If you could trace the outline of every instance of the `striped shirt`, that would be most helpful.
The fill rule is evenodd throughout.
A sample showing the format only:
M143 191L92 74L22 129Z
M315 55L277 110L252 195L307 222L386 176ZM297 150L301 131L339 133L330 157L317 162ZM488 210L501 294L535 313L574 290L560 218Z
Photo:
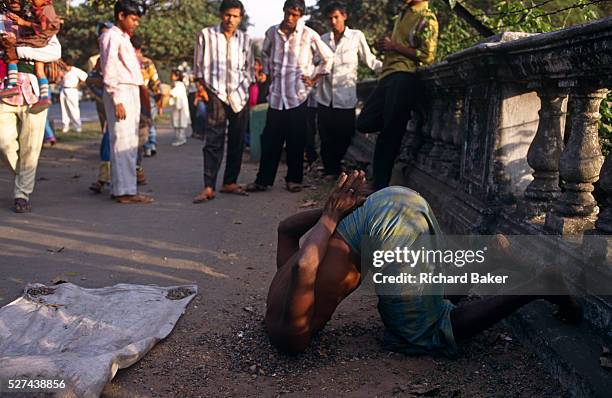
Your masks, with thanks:
M244 32L237 30L232 37L228 40L219 24L213 27L205 28L201 31L198 37L194 55L194 73L196 78L202 79L208 90L212 92L224 103L230 106L235 113L240 112L248 102L250 84L255 81L254 72L254 55L252 49L252 41Z
M280 25L276 25L268 29L266 33L262 51L264 72L271 78L269 104L272 109L279 110L297 108L306 101L312 89L306 86L302 80L303 76L313 77L319 74L328 75L333 65L334 54L315 31L307 27L300 21L295 31L288 36L280 30ZM316 66L314 59L321 60Z

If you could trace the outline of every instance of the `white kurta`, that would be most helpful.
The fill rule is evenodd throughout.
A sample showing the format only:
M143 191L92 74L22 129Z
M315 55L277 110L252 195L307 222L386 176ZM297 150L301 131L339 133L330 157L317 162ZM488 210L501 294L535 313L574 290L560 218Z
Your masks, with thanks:
M172 125L174 129L179 128L186 129L190 124L189 102L186 88L183 82L177 81L174 85L170 92L170 99L169 103L173 110L172 115Z
M68 131L71 122L75 126L76 130L80 132L81 128L81 123L79 101L79 91L78 87L81 82L85 82L87 78L87 73L80 69L72 66L71 69L65 73L62 82L62 89L60 95L60 102L62 114L62 120L64 132Z

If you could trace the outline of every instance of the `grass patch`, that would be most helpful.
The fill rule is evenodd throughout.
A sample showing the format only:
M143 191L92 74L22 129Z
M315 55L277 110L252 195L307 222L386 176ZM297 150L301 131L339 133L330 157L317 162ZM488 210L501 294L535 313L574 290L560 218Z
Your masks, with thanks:
M88 140L99 139L101 138L100 124L97 122L86 122L82 124L82 131L80 134L72 130L68 133L65 134L61 132L61 129L56 131L56 137L59 142L71 142Z

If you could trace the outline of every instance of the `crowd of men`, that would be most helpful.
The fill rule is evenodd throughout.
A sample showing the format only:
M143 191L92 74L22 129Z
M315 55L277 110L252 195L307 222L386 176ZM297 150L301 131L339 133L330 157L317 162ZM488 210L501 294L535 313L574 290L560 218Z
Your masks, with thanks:
M377 40L375 47L385 57L382 62L373 54L362 32L347 26L348 12L342 3L332 3L324 10L329 20L329 32L321 35L305 24L306 7L303 0L285 1L283 21L267 30L260 59L255 59L252 39L239 28L246 11L240 0L223 0L220 7L220 24L202 29L194 46L194 71L199 87L205 94L206 117L203 153L203 188L193 201L199 203L215 198L219 173L224 156L226 163L220 192L242 195L268 190L274 184L282 152L286 150L287 174L285 178L287 191L298 192L302 189L305 149L309 154L309 161L316 156L312 142L313 115L317 113L317 125L321 141L321 157L326 178L335 180L343 169L341 163L356 130L364 132L379 132L374 158L374 189L388 186L392 169L410 113L424 96L415 73L417 67L433 62L437 38L437 21L425 0L407 0L392 35ZM137 185L145 180L140 159L157 151L155 126L150 122L143 141L143 120L156 116L158 102L142 96L142 87L151 85L146 77L149 66L141 51L142 41L132 39L144 11L140 3L132 0L120 0L115 3L114 22L105 24L99 37L100 55L96 69L101 79L97 104L102 126L109 133L102 144L107 146L105 163L111 175L97 180L95 191L110 182L112 197L119 203L151 203L153 199L138 192ZM37 141L42 129L24 121L46 119L46 111L34 114L28 106L36 107L37 79L23 67L19 70L21 92L9 99L3 99L0 117L19 111L19 117L9 124L14 131L20 125L19 139L3 133L2 156L17 174L15 195L16 211L31 211L30 199L40 148L28 142ZM250 100L253 84L265 82L269 107L261 140L261 157L256 180L245 187L238 184L243 152L249 127ZM61 94L63 131L68 131L71 122L77 131L81 130L78 101L78 89L86 78L84 72L70 64ZM380 74L379 86L356 120L358 66L360 62ZM45 47L17 49L27 53L18 64L56 61L62 54L55 40L51 40ZM15 10L22 4L17 0L7 0L7 4ZM198 100L190 96L189 105L193 110ZM184 143L184 138L177 138L177 146ZM29 165L16 166L17 159ZM19 36L21 27L15 26L15 33ZM7 27L13 21L5 17Z

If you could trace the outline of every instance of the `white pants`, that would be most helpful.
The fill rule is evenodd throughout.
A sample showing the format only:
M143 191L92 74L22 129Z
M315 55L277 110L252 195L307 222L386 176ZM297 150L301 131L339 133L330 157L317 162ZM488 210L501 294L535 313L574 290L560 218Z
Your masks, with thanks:
M140 95L138 86L124 84L119 86L116 102L122 104L126 112L126 120L117 121L115 114L115 103L112 97L105 91L103 97L110 138L111 158L111 170L112 192L114 196L137 195L136 163L138 154L140 109Z
M60 94L60 100L63 128L64 132L68 131L71 121L79 133L81 130L81 123L79 103L79 90L76 88L64 88Z
M175 141L180 142L186 141L187 136L186 135L186 129L184 128L176 128L175 126L174 130L175 134Z
M29 106L11 106L0 102L0 157L15 175L14 190L14 198L28 199L34 189L36 172L44 135L47 111L36 114L29 113Z

